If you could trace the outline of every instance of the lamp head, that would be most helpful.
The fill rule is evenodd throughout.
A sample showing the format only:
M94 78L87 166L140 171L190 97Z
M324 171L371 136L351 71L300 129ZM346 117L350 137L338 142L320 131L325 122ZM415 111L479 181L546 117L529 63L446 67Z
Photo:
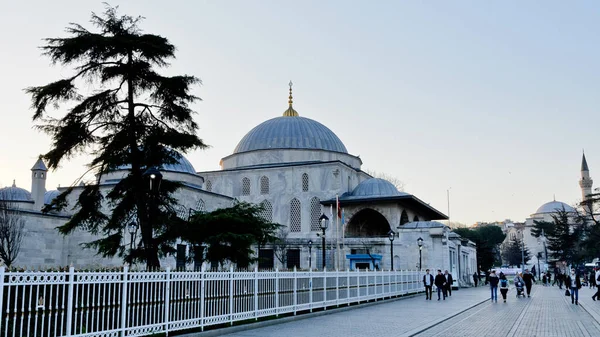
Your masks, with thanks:
M308 246L311 247L312 247L313 242L311 241L313 240L309 240L308 242Z
M395 238L395 234L394 232L390 230L388 233L388 237L391 242L393 242Z
M137 223L134 221L133 221L126 227L128 227L128 231L130 234L134 234L136 232L137 228Z
M422 247L423 243L423 240L420 236L417 240L417 243L419 247Z
M320 223L320 225L321 229L326 230L328 228L329 222L329 218L324 214L323 213L319 219Z

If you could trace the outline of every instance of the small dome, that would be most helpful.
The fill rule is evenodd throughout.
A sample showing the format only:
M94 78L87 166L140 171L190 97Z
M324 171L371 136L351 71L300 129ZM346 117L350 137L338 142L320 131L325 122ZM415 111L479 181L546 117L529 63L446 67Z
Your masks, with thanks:
M311 149L331 151L335 152L348 153L346 147L338 137L329 128L318 122L308 118L290 115L288 116L277 117L266 121L255 127L244 136L235 148L234 153L239 153L257 150L280 149Z
M540 206L534 214L555 213L562 210L563 209L567 212L571 213L575 213L576 212L574 208L567 204L559 201L551 201Z
M353 196L358 196L362 197L373 196L381 197L392 196L397 196L408 195L405 193L399 192L395 186L387 180L378 178L370 178L358 184L351 194Z
M61 192L57 190L51 190L44 193L44 204L47 205L51 204L51 203Z
M17 187L14 181L12 187L7 187L0 189L0 200L11 201L33 201L32 197L30 192L22 188Z
M185 173L196 174L196 172L193 166L183 155L178 152L173 150L175 152L179 155L178 163L172 164L167 164L162 166L159 170ZM131 165L126 165L118 166L117 170L127 170L131 169Z

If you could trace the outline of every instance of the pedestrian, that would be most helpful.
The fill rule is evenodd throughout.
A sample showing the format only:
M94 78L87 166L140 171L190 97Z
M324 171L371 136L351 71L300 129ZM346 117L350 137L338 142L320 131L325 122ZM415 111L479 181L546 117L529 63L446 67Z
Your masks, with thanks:
M503 273L500 277L500 281L499 282L500 286L500 290L504 303L506 303L507 295L507 293L509 289L509 283L505 275Z
M542 278L543 286L547 286L547 278L546 274L543 274Z
M499 279L495 272L495 270L492 270L489 276L489 281L491 293L491 298L492 302L497 302L497 294Z
M571 293L572 305L573 303L577 305L578 305L578 291L581 287L581 282L580 275L576 273L574 268L572 268L571 271L570 275L567 276L566 281L566 285L569 289L570 288Z
M437 289L438 301L440 300L440 296L442 293L444 301L446 299L446 295L444 289L446 285L446 279L442 273L439 269L435 278L434 283L435 284Z
M600 267L596 267L596 270L594 278L596 286L597 286L597 290L595 294L592 297L592 298L595 302L597 299L600 300Z
M531 290L533 282L535 282L535 278L533 276L530 272L529 269L525 269L525 271L522 277L524 281L526 288L527 293L527 297L530 297Z
M423 281L425 289L426 296L426 300L431 300L432 298L432 287L434 283L434 279L433 275L430 274L430 270L426 268L426 273L423 277Z
M591 289L595 287L596 283L595 273L595 269L591 271L590 270L589 277L589 288Z
M479 278L477 272L474 272L473 276L474 286L477 287L478 285Z
M559 270L558 275L555 275L555 279L557 279L558 280L559 288L560 289L562 290L563 282L564 284L566 275L560 271ZM568 287L567 285L566 287Z
M444 276L446 279L446 285L445 290L447 294L447 296L451 296L453 281L452 273L451 275L448 271L449 270L445 270L444 275Z

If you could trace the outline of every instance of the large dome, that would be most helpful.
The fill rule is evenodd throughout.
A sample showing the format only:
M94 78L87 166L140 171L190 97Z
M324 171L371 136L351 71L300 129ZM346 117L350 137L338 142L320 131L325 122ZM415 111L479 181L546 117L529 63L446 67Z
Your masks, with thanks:
M22 188L16 186L15 181L11 187L7 187L0 189L0 200L9 201L33 201L32 197L30 192Z
M168 171L185 173L196 174L196 172L192 164L181 154L177 151L172 150L179 156L177 163L171 164L165 164L159 169L163 171ZM117 170L127 170L131 169L131 165L126 165L118 166Z
M297 116L287 116L277 117L266 121L257 126L245 135L235 148L234 153L241 153L255 150L278 149L311 149L331 151L335 152L348 153L346 148L342 142L332 131L322 124L309 118L301 117Z
M554 213L555 213L564 209L567 212L571 213L575 213L576 212L574 208L567 204L559 201L552 201L547 203L546 203L539 207L535 213L535 214Z
M376 178L370 178L358 184L352 192L350 196L357 197L367 197L371 196L384 197L398 196L407 195L406 193L400 192L398 190L393 184L388 181L384 179Z

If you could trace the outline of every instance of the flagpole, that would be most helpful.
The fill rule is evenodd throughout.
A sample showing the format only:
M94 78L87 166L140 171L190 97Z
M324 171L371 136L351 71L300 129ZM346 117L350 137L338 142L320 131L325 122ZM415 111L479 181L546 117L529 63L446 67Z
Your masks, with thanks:
M336 259L335 258L334 254L332 257L331 253L334 249L333 244L333 239L332 241L330 237L329 239L330 251L330 257L331 255L332 259ZM330 215L331 215L330 219L333 219L333 208L331 204L330 207ZM331 229L330 228L330 233L331 233L335 232ZM334 264L333 263L331 264L332 268L334 268Z
M340 239L339 230L339 216L340 212L339 205L339 199L337 194L336 196L336 264L337 270L339 270L340 252L340 248L339 237Z

